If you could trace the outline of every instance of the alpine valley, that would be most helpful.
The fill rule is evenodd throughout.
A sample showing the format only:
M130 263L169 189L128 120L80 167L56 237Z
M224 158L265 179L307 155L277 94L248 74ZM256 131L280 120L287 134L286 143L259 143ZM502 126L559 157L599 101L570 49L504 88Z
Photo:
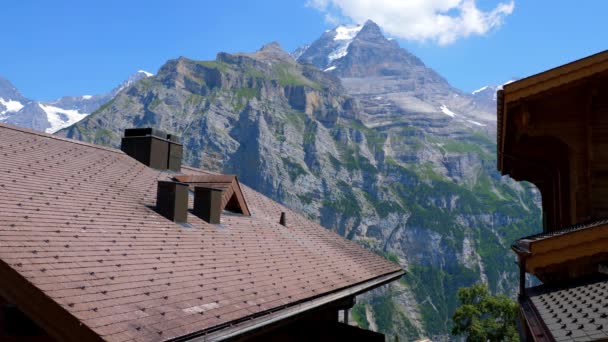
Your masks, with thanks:
M185 164L237 175L242 182L317 221L326 227L402 265L408 273L400 281L360 298L351 312L352 323L388 334L389 339L411 340L424 337L449 338L451 316L457 304L457 288L482 281L494 292L515 296L518 276L510 244L516 238L540 229L539 194L533 186L518 184L496 172L495 137L496 120L493 94L481 91L473 95L458 90L416 57L385 36L375 23L369 21L360 26L341 26L326 32L317 40L289 55L277 43L270 43L254 53L219 53L214 61L199 61L182 57L166 62L154 76L144 78L127 87L93 113L77 123L58 132L62 136L118 147L123 129L130 127L151 126L181 135L185 151Z

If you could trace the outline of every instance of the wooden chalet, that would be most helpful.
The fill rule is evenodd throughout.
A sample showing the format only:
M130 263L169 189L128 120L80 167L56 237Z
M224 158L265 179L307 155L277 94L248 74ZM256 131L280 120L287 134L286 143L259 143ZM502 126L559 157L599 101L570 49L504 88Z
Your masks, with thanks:
M520 303L523 332L522 337L530 341L587 341L608 340L608 73L608 50L506 85L498 94L497 112L498 170L516 180L532 182L540 191L542 196L543 224L542 233L522 238L515 242L511 248L517 253L520 270ZM526 273L535 276L543 284L532 288L526 288Z

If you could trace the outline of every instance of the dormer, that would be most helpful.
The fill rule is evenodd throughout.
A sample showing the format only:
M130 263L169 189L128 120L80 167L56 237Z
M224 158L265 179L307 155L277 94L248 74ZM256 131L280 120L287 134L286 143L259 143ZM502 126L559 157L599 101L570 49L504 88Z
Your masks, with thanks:
M219 175L210 174L206 175L180 175L173 177L176 181L187 184L194 193L194 203L193 214L210 223L219 223L219 216L223 210L250 216L250 212L246 202L237 178L235 175Z

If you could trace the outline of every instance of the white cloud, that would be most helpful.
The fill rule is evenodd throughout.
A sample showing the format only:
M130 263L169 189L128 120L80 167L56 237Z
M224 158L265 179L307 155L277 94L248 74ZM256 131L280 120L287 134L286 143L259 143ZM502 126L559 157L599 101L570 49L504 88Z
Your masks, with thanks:
M472 35L483 35L502 24L505 17L512 13L515 5L513 0L499 3L492 10L484 11L478 8L475 0L307 0L307 6L319 9L332 24L340 17L346 18L358 23L362 23L369 19L373 20L388 33L399 38L416 41L434 41L441 45L450 44L458 39L468 37Z

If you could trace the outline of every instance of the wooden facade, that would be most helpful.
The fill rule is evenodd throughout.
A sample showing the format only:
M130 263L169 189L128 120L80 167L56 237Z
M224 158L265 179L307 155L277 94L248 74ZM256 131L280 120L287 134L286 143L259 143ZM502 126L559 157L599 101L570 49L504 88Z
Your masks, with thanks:
M542 281L543 295L550 288L563 288L582 281L603 281L605 266L608 262L608 165L608 50L588 57L506 85L498 94L498 133L498 170L518 181L527 181L536 185L542 195L543 225L541 234L522 238L512 246L518 256L521 273L520 282L520 301L522 308L523 323L531 340L556 340L554 331L544 321L541 312L530 299L525 288L525 273L532 274ZM570 327L569 336L576 335Z
M586 58L507 85L499 93L498 116L498 162L499 170L517 180L524 180L534 183L543 194L544 232L554 231L579 223L608 217L608 51Z

